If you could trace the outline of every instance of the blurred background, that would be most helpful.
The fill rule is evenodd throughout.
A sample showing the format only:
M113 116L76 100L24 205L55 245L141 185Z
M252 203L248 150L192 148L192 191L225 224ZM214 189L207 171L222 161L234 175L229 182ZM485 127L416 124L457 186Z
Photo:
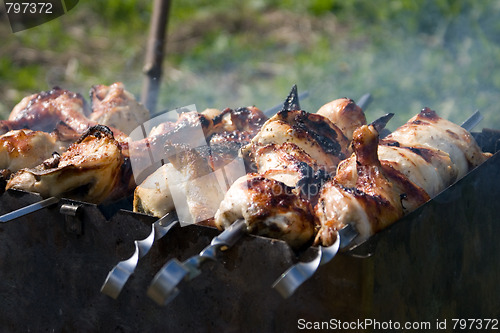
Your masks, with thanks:
M367 112L368 121L390 111L396 114L389 127L394 129L427 105L442 116L460 124L477 108L486 116L481 126L500 129L500 0L392 0L384 1L358 0L255 0L251 1L225 0L172 0L162 82L158 110L165 110L195 104L199 112L208 107L220 108L254 105L264 110L283 102L293 84L297 84L300 92L309 91L309 96L300 102L304 110L314 112L323 104L340 97L358 98L370 92L374 99ZM142 69L153 1L135 0L81 0L76 7L63 16L36 27L13 34L3 13L0 18L0 116L3 120L24 96L57 86L78 92L87 97L91 85L121 81L139 99L143 77Z

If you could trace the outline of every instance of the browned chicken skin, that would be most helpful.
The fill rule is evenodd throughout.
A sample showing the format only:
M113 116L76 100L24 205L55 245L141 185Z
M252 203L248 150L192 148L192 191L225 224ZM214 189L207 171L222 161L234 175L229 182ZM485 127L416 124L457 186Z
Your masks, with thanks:
M86 102L81 95L55 86L52 90L42 92L26 97L14 107L8 119L0 121L0 133L3 134L11 130L24 129L30 129L35 131L52 132L62 125L80 136L91 127L97 125L98 123L89 119L90 111ZM120 141L126 141L128 137L116 128L111 128L116 138Z
M340 129L325 117L300 110L288 111L283 110L279 112L265 123L249 145L242 150L243 156L248 160L252 160L255 150L268 144L282 144L286 142L294 144L306 152L315 160L317 164L323 166L327 172L335 173L338 163L349 155L349 142Z
M52 132L59 122L63 122L80 134L89 128L89 121L87 117L90 113L88 106L83 97L79 94L62 89L55 86L52 90L42 92L26 97L14 107L8 119L1 121L0 125L4 133L10 130L28 128L32 130L38 130L48 132Z
M38 193L44 197L61 196L89 202L99 203L121 197L126 193L128 186L127 177L124 176L124 158L119 143L114 139L111 131L106 127L99 125L89 129L77 142L73 144L61 155L56 155L33 168L22 169L12 175L5 189L15 189Z
M337 231L347 224L355 224L362 240L393 223L404 215L412 211L464 175L470 170L486 160L491 154L482 152L470 134L461 127L441 118L432 110L425 108L422 112L388 136L377 145L378 135L374 129L369 126L360 127L355 132L353 142L355 155L340 164L335 178L324 186L315 211L321 223L321 227L316 237L316 243L328 246L336 240Z
M256 174L248 174L236 181L229 189L220 205L215 218L217 226L222 229L228 227L239 218L244 218L247 223L248 232L284 240L293 247L300 247L309 241L314 236L315 220L310 202L297 194L294 188L288 186L281 182L265 176Z
M335 240L336 232L349 223L355 223L360 235L365 238L401 218L404 214L413 210L430 199L428 194L421 188L409 181L407 177L389 165L382 165L377 155L378 141L378 133L373 126L364 125L356 130L353 137L353 147L356 158L356 172L343 172L341 167L334 179L324 185L316 209L316 214L322 224L315 241L324 245L331 245Z
M332 123L336 124L347 138L351 142L354 130L359 127L366 124L366 119L363 111L352 99L346 98L341 98L328 103L322 106L317 112L317 114L324 116L329 119Z
M256 106L236 109L226 109L221 112L217 110L210 109L198 114L189 115L190 119L195 116L199 117L198 126L201 124L206 145L199 146L185 139L190 128L197 121L180 120L179 125L175 131L165 134L163 138L167 145L159 146L168 155L171 162L162 166L145 179L136 189L134 195L134 211L145 212L159 217L174 209L174 202L170 187L179 179L184 179L184 183L175 185L185 194L185 207L188 211L184 215L188 221L190 214L191 220L203 222L212 225L213 216L228 186L225 182L232 182L245 172L243 163L238 164L237 158L238 152L242 145L249 143L262 123L268 119Z

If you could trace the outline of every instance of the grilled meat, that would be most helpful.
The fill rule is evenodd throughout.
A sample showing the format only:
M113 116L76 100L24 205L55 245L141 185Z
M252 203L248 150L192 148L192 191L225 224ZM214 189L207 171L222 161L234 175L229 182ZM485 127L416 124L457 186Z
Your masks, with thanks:
M356 227L362 238L366 238L402 217L406 213L410 212L428 200L429 196L424 190L413 183L400 172L390 166L381 164L377 154L378 146L378 133L373 126L364 125L356 130L353 137L353 147L356 158L356 172L352 172L346 168L340 167L334 179L324 185L316 209L316 213L321 223L321 228L317 236L317 241L321 240L322 245L331 245L335 240L336 232L349 223L355 223Z
M228 186L227 182L232 182L245 173L244 164L238 163L237 154L243 144L247 144L254 134L255 130L266 118L259 109L252 107L235 109L226 109L221 112L212 108L199 114L190 114L174 132L170 132L163 137L163 142L167 143L163 148L163 153L171 162L158 169L136 188L134 195L134 210L158 216L162 216L174 208L174 200L170 188L173 183L179 193L185 200L180 206L188 207L187 211L180 214L185 220L198 222L213 218L215 212ZM200 136L195 140L186 140L187 132L191 131L191 127L196 124L195 117L198 117L198 126L202 126L205 145L199 142ZM183 144L178 143L182 140Z
M22 169L12 175L5 189L15 189L38 193L44 197L56 196L97 203L109 201L124 195L129 184L124 170L125 160L119 144L114 138L112 133L107 127L99 125L89 129L77 142L73 144L61 155L56 154L36 167Z
M317 114L324 116L337 126L347 138L350 142L352 139L354 130L359 127L366 124L366 119L363 111L352 99L346 98L341 98L328 103L322 106L317 112Z
M60 136L57 131L50 133L39 131L34 131L26 129L10 131L0 136L0 169L7 169L14 173L23 168L32 168L39 164L51 156L53 152L60 152L65 151L71 142L66 141L62 141Z
M439 117L435 112L425 108L421 113L399 128L377 145L378 133L368 125L355 130L353 145L355 154L340 164L334 179L324 185L318 203L315 208L321 227L316 237L316 243L331 245L335 240L338 231L347 224L354 223L362 240L393 223L404 215L412 211L464 175L491 155L482 152L470 134L461 127Z
M448 154L451 160L458 170L458 178L462 178L470 169L477 166L486 160L489 155L483 153L475 141L471 134L461 127L453 123L438 116L435 111L425 107L420 113L411 119L397 130L386 137L384 142L397 141L401 147L424 148L428 148L440 150Z
M257 149L268 144L282 144L286 142L293 143L306 152L315 160L317 164L323 166L326 171L334 173L338 163L349 155L349 142L340 129L323 116L309 113L301 110L293 111L281 111L267 121L257 135L252 139L251 144L242 149L243 156L248 160L253 160Z
M310 202L298 195L294 188L286 185L282 182L257 174L247 174L239 179L230 187L220 205L215 217L217 227L223 229L229 227L236 219L244 218L246 223L248 232L284 240L293 247L300 247L310 240L314 233L315 221Z
M1 133L5 133L11 130L28 128L32 130L38 130L48 132L52 132L59 122L63 122L80 134L84 132L90 127L88 117L90 111L85 101L81 95L56 87L51 90L39 93L23 98L13 109L8 119L0 122Z
M382 165L396 169L407 177L412 182L426 191L432 198L456 180L458 172L456 167L452 162L448 154L442 151L426 148L399 147L394 145L386 145L382 139L378 147L378 157ZM358 172L356 155L352 155L351 157L341 162L337 171L337 173L347 177L354 178L356 173Z
M145 122L150 119L149 111L140 103L139 103L131 93L125 90L123 83L117 82L109 86L103 85L96 85L91 88L90 93L92 112L90 115L90 120L102 125L118 129L123 132L129 134L136 128Z

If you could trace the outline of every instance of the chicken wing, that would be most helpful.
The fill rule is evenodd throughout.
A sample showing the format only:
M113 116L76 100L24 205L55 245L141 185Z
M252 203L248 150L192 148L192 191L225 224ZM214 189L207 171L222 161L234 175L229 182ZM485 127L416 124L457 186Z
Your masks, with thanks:
M99 125L89 129L77 142L73 144L61 155L57 154L52 158L33 168L22 169L12 175L5 189L15 189L38 193L44 197L65 197L83 201L98 203L115 199L126 195L129 179L124 177L125 161L119 143L115 140L112 133L107 127Z

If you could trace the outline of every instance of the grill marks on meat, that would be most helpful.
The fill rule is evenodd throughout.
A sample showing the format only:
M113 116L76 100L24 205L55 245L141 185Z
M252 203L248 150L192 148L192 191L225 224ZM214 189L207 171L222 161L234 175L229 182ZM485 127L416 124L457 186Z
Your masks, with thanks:
M359 128L354 132L353 145L356 161L356 172L352 172L346 167L339 166L338 172L334 179L326 184L323 189L316 210L316 214L321 222L321 227L315 240L325 245L331 245L335 240L335 232L349 223L354 223L362 238L366 238L389 225L427 201L429 197L425 191L410 181L400 172L388 165L384 165L379 161L377 153L378 149L378 132L371 126L364 126Z
M22 169L15 173L8 182L6 188L10 188L38 193L44 197L58 196L96 203L107 201L122 196L128 185L122 183L124 158L119 144L114 138L111 131L107 127L97 126L89 129L78 142L74 143L59 157L57 155L35 167Z
M279 181L256 174L249 174L240 178L230 187L215 216L215 220L219 228L228 228L236 219L244 218L247 223L248 232L284 240L293 247L298 247L309 241L314 234L315 220L310 202L296 194L295 189Z
M386 227L413 210L466 174L472 168L484 162L491 154L482 152L470 134L459 126L441 118L432 110L426 108L420 113L377 144L378 134L372 126L364 126L357 129L354 134L353 145L355 154L340 164L335 178L324 186L315 210L321 226L314 242L325 245L331 245L335 240L338 230L350 223L355 224L363 240L374 233Z
M340 161L349 155L349 142L340 129L323 116L295 110L296 111L281 111L266 122L260 131L254 138L251 143L242 150L243 155L248 160L254 160L255 150L268 144L274 144L293 143L306 152L320 165L330 172L334 173L337 166Z
M397 130L386 137L385 140L392 141L397 141L401 147L426 148L442 151L448 154L452 162L456 167L458 171L457 177L461 178L472 168L476 167L487 159L490 155L483 153L476 143L471 134L459 126L438 116L435 111L425 107L420 113L411 119Z

